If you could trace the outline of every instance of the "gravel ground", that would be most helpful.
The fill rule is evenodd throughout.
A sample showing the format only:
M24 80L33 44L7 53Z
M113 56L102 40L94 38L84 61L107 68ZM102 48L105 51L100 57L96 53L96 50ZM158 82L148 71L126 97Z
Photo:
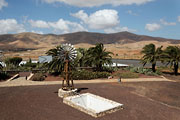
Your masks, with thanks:
M32 86L10 87L0 87L0 119L3 120L92 120L96 119L92 117L69 106L65 104L63 104L62 99L57 96L57 92L60 87L59 85L45 85L39 86ZM80 93L88 92L110 99L120 103L124 104L124 109L111 114L108 114L103 117L97 118L99 120L158 120L180 120L180 109L170 107L166 105L162 104L158 101L154 100L150 100L148 97L140 96L134 93L136 89L127 85L127 86L122 84L130 84L128 83L119 84L117 83L98 83L94 84L75 84L75 87L81 88L82 90ZM164 86L165 83L161 82L154 82L159 85ZM177 84L174 82L170 82L171 84ZM169 82L166 82L167 85Z

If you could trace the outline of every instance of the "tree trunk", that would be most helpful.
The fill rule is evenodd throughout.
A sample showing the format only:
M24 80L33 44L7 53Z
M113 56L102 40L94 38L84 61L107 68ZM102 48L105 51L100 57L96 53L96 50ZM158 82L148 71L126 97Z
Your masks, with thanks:
M152 71L155 72L156 72L155 66L157 65L153 63L152 66Z
M101 72L102 70L102 65L98 64L97 66L96 64L96 70Z
M178 63L174 63L174 73L177 77L178 73Z
M101 73L102 71L102 64L99 65L100 71Z
M102 70L102 65L103 67L102 62L101 60L99 66L100 70L101 73Z
M82 59L79 60L80 67L82 67Z

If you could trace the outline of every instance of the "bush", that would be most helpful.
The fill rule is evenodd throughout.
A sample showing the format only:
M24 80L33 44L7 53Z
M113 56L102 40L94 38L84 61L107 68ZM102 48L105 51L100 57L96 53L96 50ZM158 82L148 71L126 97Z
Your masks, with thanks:
M155 73L158 75L162 75L162 72L158 70L157 69Z
M131 70L129 71L133 72L138 73L138 68L137 67L133 67L129 69Z
M17 67L18 65L19 67L19 65L22 60L22 58L20 57L13 57L11 58L6 58L5 61L6 65L10 65L11 64Z
M107 77L111 76L111 74L107 72L95 72L97 78L109 78Z
M45 79L45 75L41 73L37 73L33 76L32 81L44 81Z
M156 70L156 72L150 71L144 74L146 75L155 76L162 75L162 73L160 71Z
M5 80L11 77L9 76L11 75L6 74L8 73L0 72L0 82L1 80Z
M140 67L129 67L125 69L128 70L134 73L139 73L147 75L153 75L151 76L161 75L162 73L160 71L156 70L156 72L153 72L152 69Z
M106 78L111 75L110 73L106 72L93 72L85 70L80 70L82 71L72 71L72 79L77 80L86 80L100 78Z
M112 73L113 72L118 70L118 68L116 67L103 67L103 71Z
M33 63L28 62L25 64L21 66L27 67L34 68L36 67L38 63Z

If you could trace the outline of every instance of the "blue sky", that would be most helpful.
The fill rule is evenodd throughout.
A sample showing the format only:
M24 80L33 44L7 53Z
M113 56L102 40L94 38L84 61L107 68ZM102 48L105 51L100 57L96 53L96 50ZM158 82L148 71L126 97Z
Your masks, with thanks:
M137 34L146 35L176 39L180 39L180 0L0 0L0 34L14 33L27 32L33 32L43 34L52 33L57 34L61 34L82 31L96 32L105 33L114 33L118 32L127 31Z

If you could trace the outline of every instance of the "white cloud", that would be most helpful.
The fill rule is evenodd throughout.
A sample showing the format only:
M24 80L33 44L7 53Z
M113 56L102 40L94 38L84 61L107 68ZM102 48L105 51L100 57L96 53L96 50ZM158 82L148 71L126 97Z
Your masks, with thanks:
M177 24L174 22L168 22L163 19L160 19L161 24L162 24L166 26L172 26Z
M153 0L40 0L42 1L50 4L53 3L59 2L74 6L83 7L92 7L96 6L109 5L117 6L122 5L130 5L134 4L139 5L144 4L148 2L155 1Z
M29 24L30 23L32 27L39 28L49 28L53 29L55 33L65 33L74 32L83 31L87 31L82 25L75 22L67 21L68 20L59 19L58 21L52 22L48 22L41 20L33 21L35 20L29 20Z
M180 16L178 16L178 22L180 22Z
M136 32L138 30L130 29L127 27L114 27L116 28L112 28L106 29L103 31L106 33L115 33L125 31L132 32Z
M155 31L160 29L162 27L160 25L156 23L151 23L153 24L146 24L145 29L151 32Z
M45 34L41 31L38 31L32 30L31 32L39 34Z
M40 20L35 21L33 20L29 20L29 24L30 23L32 27L43 28L49 28L49 26L47 22Z
M131 15L137 16L139 14L134 13L132 10L128 10L127 13Z
M82 25L75 22L68 21L66 20L60 19L56 22L49 22L47 23L51 26L49 27L55 28L53 29L57 32L60 31L64 33L74 32L83 31L87 31L87 29L85 29Z
M3 7L7 7L8 5L8 3L4 0L0 0L0 11Z
M64 19L60 19L56 22L48 22L49 25L56 30L60 30L66 32L70 31L69 30L68 21L62 20Z
M82 10L78 11L80 12L75 13L71 13L71 16L73 16L80 19L85 22L87 21L89 17L87 13L86 13Z
M80 19L92 29L106 29L111 28L118 25L120 21L119 22L118 12L115 10L106 9L97 11L96 12L89 15L82 10L79 11L79 12L72 14L71 15Z
M15 33L25 32L24 26L22 24L18 24L16 20L14 19L4 19L0 20L0 34Z

